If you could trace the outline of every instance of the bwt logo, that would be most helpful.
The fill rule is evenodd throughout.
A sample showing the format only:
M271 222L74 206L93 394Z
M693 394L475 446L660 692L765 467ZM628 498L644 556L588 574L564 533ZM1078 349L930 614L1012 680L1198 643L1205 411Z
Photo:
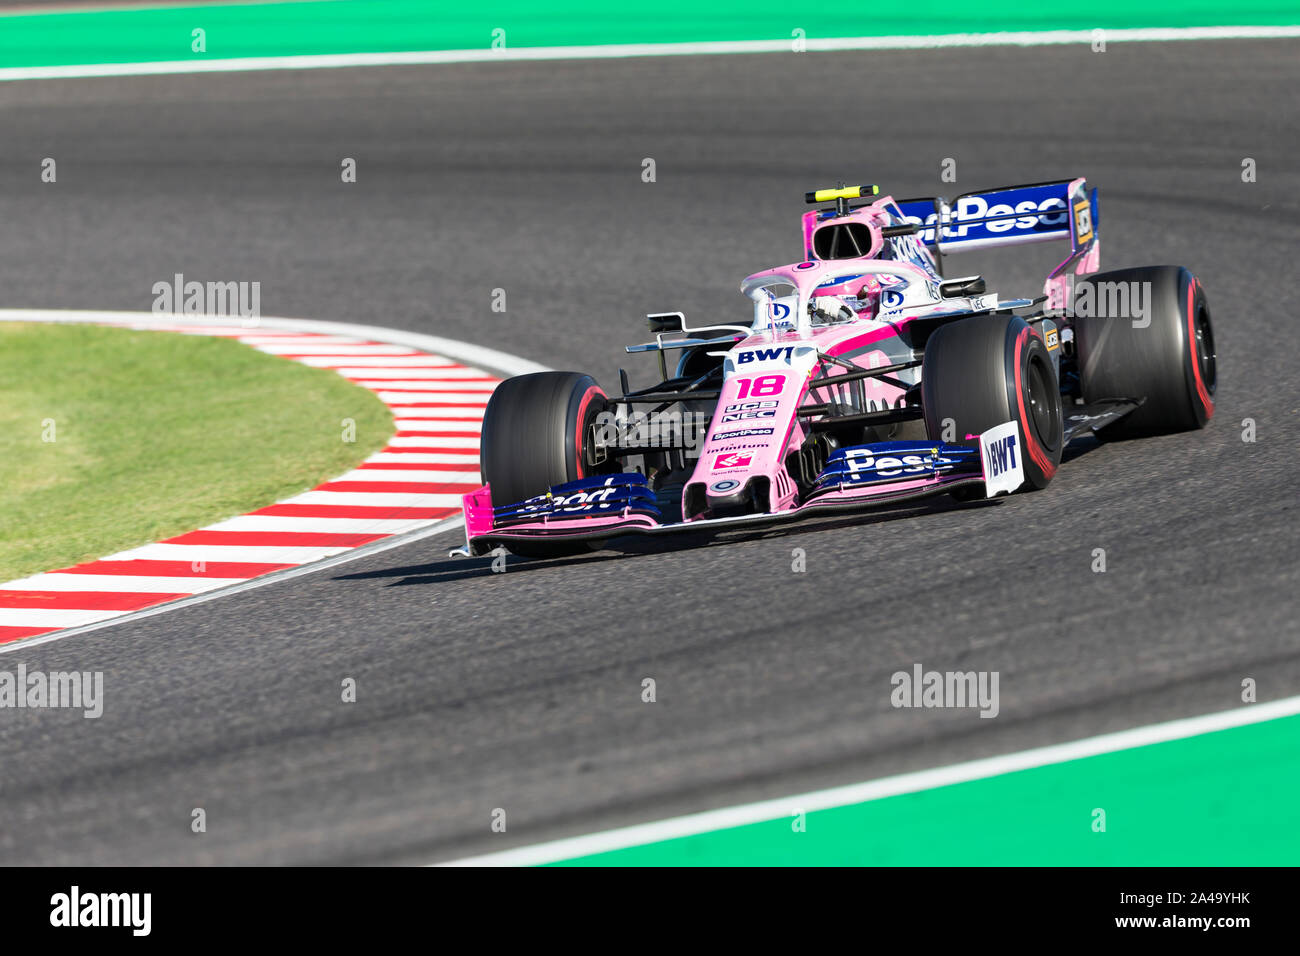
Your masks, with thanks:
M777 360L784 358L788 361L792 356L795 347L790 346L781 348L767 349L757 349L740 352L737 359L737 364L745 364Z
M992 477L1001 476L1004 472L1018 468L1016 456L1017 437L1012 434L991 444L985 449L987 474Z

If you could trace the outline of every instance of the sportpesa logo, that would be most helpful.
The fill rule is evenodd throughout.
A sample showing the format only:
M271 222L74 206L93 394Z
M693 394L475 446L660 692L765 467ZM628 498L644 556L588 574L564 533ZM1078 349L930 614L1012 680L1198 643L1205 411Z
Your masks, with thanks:
M875 478L888 478L934 471L940 466L953 464L957 460L934 454L875 455L867 449L845 449L844 458L844 475L852 481L869 481Z
M982 196L967 196L958 200L952 216L952 224L944 227L943 235L945 239L970 239L1013 232L1042 232L1055 233L1068 228L1068 205L1059 195L1041 199L1027 198L1017 201L1015 192L1004 194L1009 201L990 205ZM923 218L919 216L904 216L906 221L927 227L919 236L926 242L933 241L937 213L931 213ZM986 222L977 221L987 217L1012 216L1017 213L1025 213L1029 215Z
M586 491L580 491L567 495L543 495L529 499L522 504L522 510L526 512L579 512L592 510L608 503L621 489L614 487L605 487Z

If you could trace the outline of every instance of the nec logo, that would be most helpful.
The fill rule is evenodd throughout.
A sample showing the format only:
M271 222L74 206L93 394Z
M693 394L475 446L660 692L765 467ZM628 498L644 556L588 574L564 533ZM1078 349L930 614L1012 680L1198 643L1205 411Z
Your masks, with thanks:
M779 403L773 399L765 401L752 401L735 403L725 406L722 423L738 422L756 419L772 418L776 416L776 408Z
M738 354L737 364L745 364L777 360L784 358L788 361L792 356L794 346L772 349L757 349L745 351Z
M1006 437L999 439L988 445L985 450L987 473L991 476L999 476L1010 469L1014 469L1018 467L1016 456L1017 437L1013 434Z
M716 457L713 470L715 471L727 469L740 468L750 466L753 456L733 453L721 454Z

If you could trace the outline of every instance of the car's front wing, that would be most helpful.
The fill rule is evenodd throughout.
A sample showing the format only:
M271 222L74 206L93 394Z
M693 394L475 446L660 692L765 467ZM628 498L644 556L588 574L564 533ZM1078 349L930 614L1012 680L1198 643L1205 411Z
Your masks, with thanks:
M685 521L665 522L644 476L637 472L597 476L555 486L546 493L521 502L494 506L488 484L463 497L467 545L454 554L482 555L510 542L543 539L598 541L629 534L659 534L724 528L788 520L805 514L887 504L951 491L962 486L983 485L986 498L1016 490L1024 479L1020 455L1020 438L1016 423L1009 422L980 434L976 443L962 445L927 442L885 442L840 449L833 454L811 488L794 507L776 512L720 517L701 516Z

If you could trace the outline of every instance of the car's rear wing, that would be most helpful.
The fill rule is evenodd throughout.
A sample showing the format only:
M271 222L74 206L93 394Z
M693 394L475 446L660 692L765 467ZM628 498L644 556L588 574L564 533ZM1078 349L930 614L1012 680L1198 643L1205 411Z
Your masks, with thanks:
M1099 269L1099 206L1097 190L1082 178L1004 187L962 194L950 202L939 196L895 201L898 217L922 228L915 238L932 250L941 264L943 255L972 250L1054 240L1069 240L1072 251L1049 275L1045 287L1053 308L1061 308L1068 293L1067 273L1086 274Z
M1074 253L1083 253L1096 240L1099 217L1097 189L1089 189L1085 180L1076 179L1010 186L963 194L949 202L941 197L897 200L902 219L924 227L917 237L920 241L944 254L976 249L1062 239L1070 239Z

